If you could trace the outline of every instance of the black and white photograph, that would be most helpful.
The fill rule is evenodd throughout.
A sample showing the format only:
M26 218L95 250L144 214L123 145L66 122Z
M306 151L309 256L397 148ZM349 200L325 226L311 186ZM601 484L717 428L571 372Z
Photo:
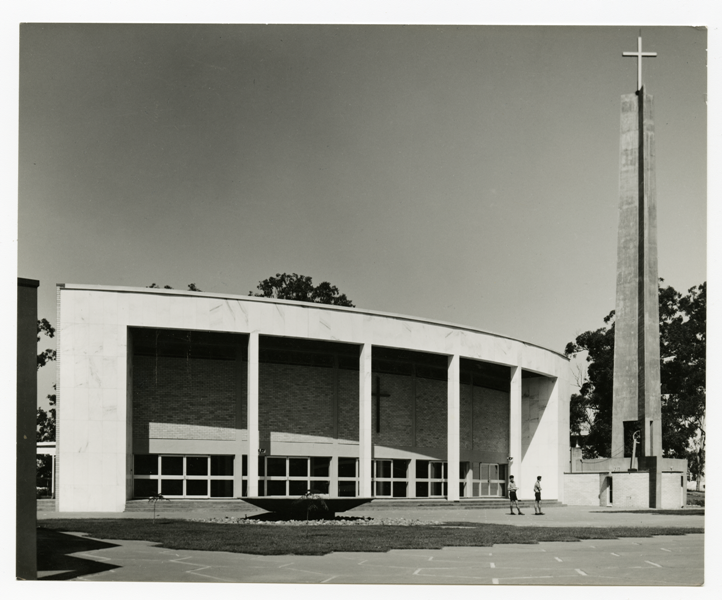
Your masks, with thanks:
M592 23L437 22L192 20L138 21L37 20L17 22L17 207L16 252L17 322L16 502L15 591L76 590L78 582L265 584L260 593L399 593L399 584L431 595L434 586L471 595L506 586L508 594L592 586L600 595L628 589L629 597L709 590L710 558L705 552L708 226L708 24L654 19Z

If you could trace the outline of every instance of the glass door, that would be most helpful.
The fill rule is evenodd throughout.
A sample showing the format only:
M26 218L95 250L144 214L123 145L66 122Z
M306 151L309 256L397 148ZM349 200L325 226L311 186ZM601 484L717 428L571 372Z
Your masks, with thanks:
M494 463L480 463L480 478L479 495L483 497L504 497L506 494L506 470L507 465L502 465Z

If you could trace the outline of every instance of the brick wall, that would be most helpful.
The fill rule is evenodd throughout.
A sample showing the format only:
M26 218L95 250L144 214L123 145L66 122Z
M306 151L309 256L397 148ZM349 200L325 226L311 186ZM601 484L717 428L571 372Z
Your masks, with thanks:
M612 503L615 508L649 508L649 473L643 472L623 473L625 472L616 472L612 474L613 486L613 499Z
M416 382L416 393L417 397L416 412L416 446L430 448L447 446L447 423L448 419L447 402L447 382L417 377Z
M236 400L239 363L232 361L205 359L190 359L166 357L135 356L133 360L133 438L235 440L236 414Z
M411 376L384 373L372 376L373 391L376 392L377 378L380 385L381 392L389 394L389 396L382 396L380 400L381 409L380 432L376 432L377 415L376 400L372 400L372 443L388 446L413 446L413 402L414 382Z
M563 477L564 493L564 503L571 506L600 506L600 475L597 473L565 473Z
M338 439L358 441L359 435L359 408L358 404L359 394L359 371L344 369L338 369Z
M474 450L509 453L510 399L510 393L475 386L473 392L473 444Z
M473 395L472 386L468 384L462 384L460 391L460 448L468 450L472 448L473 422Z
M286 434L283 439L294 440L294 435L334 437L334 369L316 366L261 363L259 367L259 428L262 438L274 431Z
M236 427L246 428L247 363L239 361L136 356L134 360L133 391L133 418L134 438L233 440ZM262 438L269 439L272 431L275 439L308 441L308 436L331 439L358 440L359 422L358 397L359 388L358 371L317 366L261 363L259 367L259 427ZM414 446L425 448L445 447L447 440L447 382L398 374L379 373L381 391L391 395L381 398L381 433L375 433L376 407L372 404L373 443L388 446ZM508 453L509 409L509 393L462 384L460 400L461 448L493 452ZM416 432L413 426L415 392ZM377 374L373 373L372 384L375 391ZM337 403L334 407L334 390L337 390Z

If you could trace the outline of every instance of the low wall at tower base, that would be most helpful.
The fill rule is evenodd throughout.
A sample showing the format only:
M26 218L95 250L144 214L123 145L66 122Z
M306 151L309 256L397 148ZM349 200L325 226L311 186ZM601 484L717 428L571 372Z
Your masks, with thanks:
M611 506L615 508L634 508L638 509L649 508L676 509L684 507L686 503L685 473L681 471L641 471L619 472L600 472L564 473L564 503L571 506Z
M570 506L606 506L605 499L603 497L603 487L602 480L606 480L606 473L565 473L563 482L564 486L564 503Z
M612 474L612 501L611 505L617 508L649 508L649 498L650 474L647 472L633 472L623 473L620 472Z

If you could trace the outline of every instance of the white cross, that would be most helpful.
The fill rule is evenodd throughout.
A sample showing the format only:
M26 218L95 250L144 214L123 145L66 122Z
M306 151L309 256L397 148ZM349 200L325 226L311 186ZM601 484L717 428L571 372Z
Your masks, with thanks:
M658 53L654 52L642 52L642 40L641 35L638 38L638 48L637 52L623 52L623 57L637 57L638 61L638 90L641 90L642 86L642 57L656 57Z

